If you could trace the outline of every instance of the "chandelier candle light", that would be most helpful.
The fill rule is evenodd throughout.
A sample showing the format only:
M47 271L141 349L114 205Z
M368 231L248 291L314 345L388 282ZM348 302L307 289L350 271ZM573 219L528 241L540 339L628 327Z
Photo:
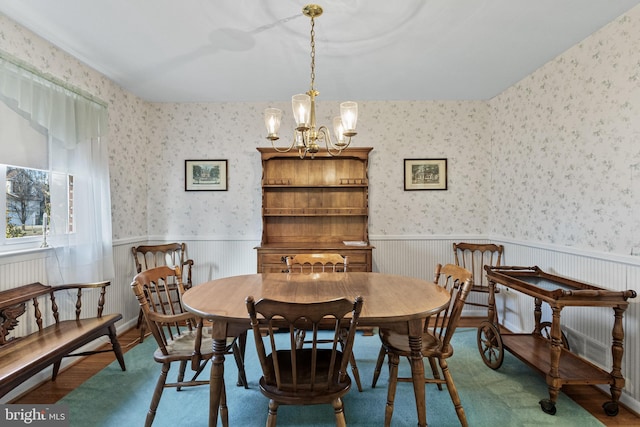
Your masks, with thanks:
M277 147L274 142L279 139L278 133L282 116L282 110L275 108L266 108L264 114L265 123L268 133L267 138L271 141L274 149L279 152L287 152L297 147L301 160L308 153L313 157L319 150L319 142L324 142L327 152L332 156L336 156L349 146L352 137L356 135L357 109L357 103L349 101L340 104L340 117L333 118L333 124L336 141L332 141L327 127L323 125L316 128L315 105L315 97L320 94L315 88L315 33L314 29L315 23L314 19L322 14L323 10L319 5L309 4L303 8L303 14L311 19L311 79L310 90L304 94L297 94L292 97L292 104L293 114L296 124L291 145L287 147Z

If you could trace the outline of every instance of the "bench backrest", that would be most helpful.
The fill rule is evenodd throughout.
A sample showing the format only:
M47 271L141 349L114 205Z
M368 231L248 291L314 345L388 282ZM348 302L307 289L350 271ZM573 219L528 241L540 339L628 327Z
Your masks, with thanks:
M63 313L70 312L66 317L77 320L82 317L83 297L86 293L82 291L89 289L98 289L97 304L97 313L88 315L101 317L104 308L106 288L110 283L106 281L96 283L63 285L54 287L36 282L6 290L0 292L0 347L28 333L41 330L49 324L61 322L61 313L56 295L63 291L75 292L75 298L71 298L74 306L72 310L62 310ZM21 318L26 313L33 313L28 315Z

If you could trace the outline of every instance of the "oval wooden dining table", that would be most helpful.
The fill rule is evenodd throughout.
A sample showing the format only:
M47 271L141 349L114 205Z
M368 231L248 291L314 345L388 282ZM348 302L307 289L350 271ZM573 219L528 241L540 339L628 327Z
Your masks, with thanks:
M303 274L273 273L242 275L213 280L194 286L183 295L183 304L187 310L214 322L212 330L214 356L212 360L210 391L209 426L216 426L223 382L226 338L240 335L251 328L244 299L252 295L256 301L262 298L294 302L314 302L346 297L352 299L362 295L364 303L359 322L360 326L383 326L409 335L412 350L411 367L419 426L426 426L426 406L424 380L424 366L420 349L423 326L426 318L439 311L449 303L450 295L446 290L430 281L409 277L370 272L348 272L344 273L319 273ZM227 414L221 414L224 426L228 423Z

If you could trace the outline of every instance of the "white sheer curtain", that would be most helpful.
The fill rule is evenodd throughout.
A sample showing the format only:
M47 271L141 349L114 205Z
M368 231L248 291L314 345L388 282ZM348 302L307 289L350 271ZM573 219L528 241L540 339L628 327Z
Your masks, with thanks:
M109 280L114 277L111 212L107 141L106 137L108 118L106 107L26 68L0 55L0 102L4 102L15 111L28 116L30 121L46 129L49 137L49 156L51 175L51 230L48 242L56 251L49 269L50 284ZM67 175L73 175L73 232L69 233L67 227L68 210L67 199Z

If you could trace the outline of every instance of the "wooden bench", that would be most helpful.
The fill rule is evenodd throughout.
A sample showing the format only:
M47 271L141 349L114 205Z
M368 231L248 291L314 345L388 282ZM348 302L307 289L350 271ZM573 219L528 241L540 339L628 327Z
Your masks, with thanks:
M56 379L63 358L71 356L84 356L97 353L113 351L123 371L126 370L122 351L116 333L115 323L123 318L121 314L113 314L103 315L106 289L110 281L96 283L64 285L54 287L37 283L22 286L0 292L0 397L5 395L20 384L47 367L53 365L52 382ZM83 290L86 299L98 292L97 313L94 317L81 316L83 297ZM107 336L111 343L111 349L88 351L72 353L102 336ZM76 304L68 310L59 310L58 304ZM60 312L75 311L75 316L61 316ZM27 316L19 317L28 312L33 314L32 320ZM69 320L64 320L60 317L73 317ZM97 289L92 293L88 289Z

